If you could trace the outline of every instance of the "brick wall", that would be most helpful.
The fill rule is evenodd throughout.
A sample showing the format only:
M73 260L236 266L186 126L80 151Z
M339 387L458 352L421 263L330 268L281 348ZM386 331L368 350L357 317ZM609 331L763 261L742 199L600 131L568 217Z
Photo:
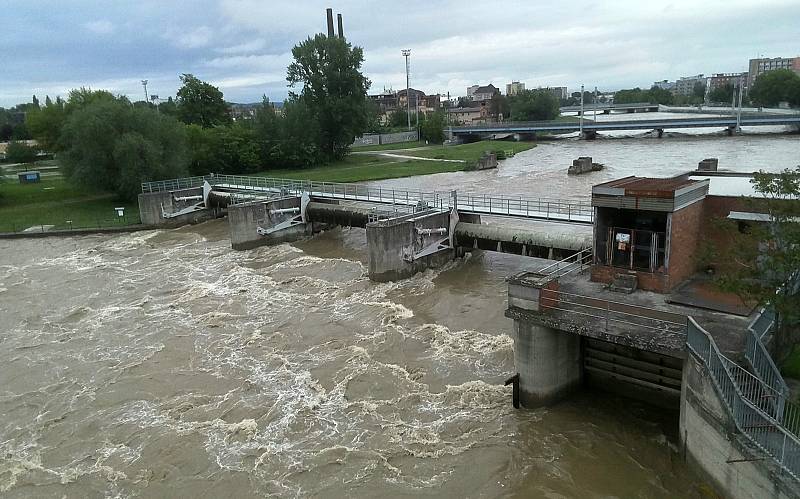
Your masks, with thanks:
M667 291L671 289L694 274L697 268L698 259L697 250L703 220L705 199L672 213L671 231L668 235L670 242L669 267L667 271L669 278L667 284Z

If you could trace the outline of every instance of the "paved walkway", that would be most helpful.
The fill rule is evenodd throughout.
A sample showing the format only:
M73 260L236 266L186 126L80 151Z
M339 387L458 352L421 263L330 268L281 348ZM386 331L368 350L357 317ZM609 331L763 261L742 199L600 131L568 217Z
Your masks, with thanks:
M385 152L377 151L357 151L353 153L360 154L374 155L381 156L390 158L401 159L406 159L426 161L441 162L462 163L466 163L466 160L445 159L429 158Z

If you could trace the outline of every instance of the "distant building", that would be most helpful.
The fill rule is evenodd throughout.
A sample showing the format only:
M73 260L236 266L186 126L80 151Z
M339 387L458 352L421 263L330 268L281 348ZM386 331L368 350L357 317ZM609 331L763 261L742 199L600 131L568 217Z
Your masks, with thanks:
M711 91L723 87L728 84L737 85L740 79L746 83L748 75L747 71L742 73L722 73L714 74L708 78L708 90Z
M665 80L654 82L652 86L661 89L671 91L675 90L676 82L671 82L665 79Z
M481 86L475 85L467 88L467 93L468 97L472 100L478 102L483 101L487 101L492 99L495 94L500 94L500 90L492 84Z
M462 124L469 124L489 121L491 117L490 115L489 108L484 102L480 106L451 108L447 110L448 122L453 125Z
M233 121L250 120L254 119L258 110L262 105L262 103L247 103L243 104L237 103L230 103L229 105L230 115ZM270 103L274 109L274 103Z
M552 94L555 98L559 99L566 99L570 97L567 87L547 87L543 89L547 91Z
M506 85L506 95L511 96L516 95L520 93L525 90L525 84L517 81L513 81L512 83Z
M758 76L769 71L780 69L789 69L794 71L795 73L800 74L800 57L784 58L766 58L750 59L747 83L747 87L751 88Z
M397 109L398 105L397 93L391 90L384 89L382 93L370 95L367 97L375 103L378 109L379 115L385 115Z
M406 109L409 104L409 97L410 99L410 108L413 110L419 108L420 112L428 113L429 112L434 112L441 107L441 99L439 94L427 95L422 91L413 88L408 90L408 97L405 89L401 90L396 93L397 101L397 108Z
M706 78L702 73L694 76L682 77L675 82L675 86L673 90L674 94L686 96L691 96L693 92L694 88L697 83L706 84Z

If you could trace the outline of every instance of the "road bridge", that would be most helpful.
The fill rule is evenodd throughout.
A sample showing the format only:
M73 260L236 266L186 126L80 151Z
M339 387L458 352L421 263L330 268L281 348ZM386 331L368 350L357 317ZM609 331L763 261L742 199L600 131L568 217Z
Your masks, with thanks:
M537 122L514 122L490 123L468 126L452 127L448 130L456 137L479 137L491 134L508 134L512 133L531 134L548 132L553 133L567 133L583 131L587 135L605 131L654 130L661 132L666 129L685 128L715 128L726 129L731 133L737 128L737 118L733 116L720 116L718 117L688 118L665 118L642 120L631 120L600 122L596 121L592 122L585 121L582 126L576 122L549 121ZM758 116L742 116L739 122L741 126L753 127L758 126L792 126L800 128L800 115L760 115Z

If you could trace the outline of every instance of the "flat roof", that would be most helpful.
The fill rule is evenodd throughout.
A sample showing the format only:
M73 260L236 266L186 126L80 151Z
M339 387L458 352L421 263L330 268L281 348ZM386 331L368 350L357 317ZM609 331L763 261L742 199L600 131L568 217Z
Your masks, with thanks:
M631 176L614 180L593 186L592 193L597 194L615 196L647 197L660 198L673 198L678 194L698 188L707 184L699 180L684 177L662 178L653 178Z

